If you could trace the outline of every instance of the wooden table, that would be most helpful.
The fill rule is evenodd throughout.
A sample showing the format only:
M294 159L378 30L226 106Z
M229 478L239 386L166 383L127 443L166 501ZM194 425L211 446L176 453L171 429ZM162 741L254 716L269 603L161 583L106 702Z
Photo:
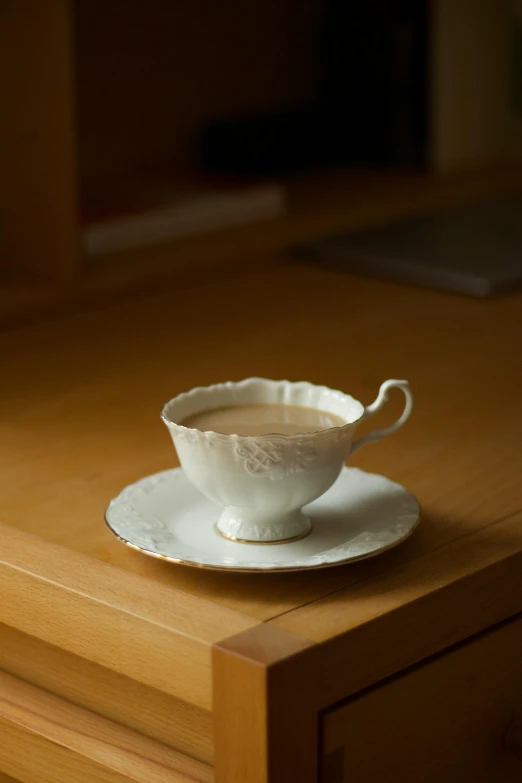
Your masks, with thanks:
M361 783L365 781L520 781L522 777L522 399L522 295L482 301L282 263L268 271L9 332L1 335L0 569L0 771L26 783L209 781L220 783ZM126 483L178 463L159 411L164 400L195 385L255 375L321 382L372 402L381 381L392 376L409 378L417 400L412 420L399 433L356 454L356 465L402 482L420 498L424 519L405 544L374 559L323 571L281 574L229 574L171 565L134 552L113 538L102 522L105 505ZM397 393L378 424L392 419L402 403Z

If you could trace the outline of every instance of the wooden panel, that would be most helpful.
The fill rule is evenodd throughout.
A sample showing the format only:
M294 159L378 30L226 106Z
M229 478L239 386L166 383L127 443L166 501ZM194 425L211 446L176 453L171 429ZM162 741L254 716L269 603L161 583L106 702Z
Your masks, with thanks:
M301 677L301 662L308 657L311 642L266 625L261 625L215 646L213 658L214 686L213 708L215 731L215 783L287 783L292 780L301 783L315 783L317 774L318 718L313 692Z
M476 783L518 783L522 777L522 761L503 747L503 738L512 718L522 707L522 619L516 619L376 689L325 715L323 722L324 757L324 783L374 783L379 780L430 783L472 781ZM326 774L329 766L333 774Z
M307 632L309 638L320 643L313 651L313 658L308 663L310 677L313 672L319 707L324 708L435 653L517 613L522 610L522 546L522 514L519 513L417 559L390 570L379 577L367 580L272 621L275 626L297 635ZM520 551L513 553L512 548L517 543Z
M212 724L210 712L196 707L122 675L93 663L53 645L48 644L8 626L0 624L0 668L6 672L40 687L115 722L209 764L213 758Z
M495 609L507 614L496 618L497 622L518 611L518 603L522 601L522 585L515 582L516 570L522 563L522 551L512 552L513 544L518 544L522 549L522 512L516 512L507 519L487 526L473 534L466 535L443 547L386 570L382 574L363 580L354 585L273 620L274 625L295 634L304 634L318 642L323 642L354 630L381 617L385 617L429 596L434 599L450 587L461 589L476 578L475 590L482 580L484 594L491 593ZM453 614L462 613L459 622L469 621L475 611L487 614L490 608L481 604L477 597L476 601L460 606L453 604ZM505 577L495 585L493 574L497 569ZM437 618L426 618L430 623Z
M181 699L207 709L211 703L211 644L251 626L256 623L243 616L146 581L33 536L29 536L9 526L0 525L0 621L31 635Z
M76 172L71 27L71 0L2 0L0 7L0 70L3 118L0 127L0 217L2 228L0 267L12 273L50 280L66 280L74 277L79 259L79 241L77 222Z
M213 777L211 768L190 758L48 694L8 675L0 673L0 768L25 783L91 783L98 781L105 783L189 783L210 783Z
M448 294L356 278L342 273L288 265L277 269L160 296L0 335L0 354L2 358L0 480L3 521L156 582L265 621L334 592L353 585L404 563L404 583L409 583L407 563L522 508L520 430L522 426L520 362L522 343L520 294L485 302ZM142 476L177 464L174 449L158 414L164 401L191 386L254 375L303 378L346 390L367 403L373 400L380 382L387 377L409 377L416 399L413 417L404 429L377 445L358 451L354 465L401 481L418 496L423 508L423 522L409 542L381 557L347 567L306 574L263 575L261 590L259 575L215 573L169 565L126 548L106 530L102 518L107 502L127 484ZM501 541L507 550L518 551L521 542L515 532ZM400 402L391 400L381 422L391 421ZM470 571L479 565L481 548L465 562ZM268 300L278 317L265 316ZM347 615L344 603L338 620L341 627ZM397 590L398 600L409 595Z

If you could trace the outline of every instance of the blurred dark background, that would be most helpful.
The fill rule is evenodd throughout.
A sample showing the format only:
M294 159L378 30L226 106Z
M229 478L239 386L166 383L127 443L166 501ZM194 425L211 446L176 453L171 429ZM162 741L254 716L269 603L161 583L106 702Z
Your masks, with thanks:
M344 233L518 192L522 94L520 4L512 0L258 0L191 1L87 0L1 0L0 5L0 62L5 100L1 126L0 239L0 316L5 323L28 315L149 290L166 282L177 287L199 275L216 276L251 262L263 264L280 251Z

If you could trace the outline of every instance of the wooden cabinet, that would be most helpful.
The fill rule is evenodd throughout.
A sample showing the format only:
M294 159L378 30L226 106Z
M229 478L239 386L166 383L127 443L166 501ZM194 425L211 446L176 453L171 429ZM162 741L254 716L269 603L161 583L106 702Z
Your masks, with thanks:
M6 674L0 672L0 766L23 783L92 783L99 781L106 783L125 783L132 780L141 783L212 783L212 773L209 767L191 758L58 698Z
M318 783L396 783L488 783L521 781L519 708L522 697L522 527L521 294L486 302L358 278L336 272L280 264L280 268L192 288L187 298L173 292L1 334L0 428L0 771L25 783L168 783L192 781L223 783ZM158 415L164 401L192 386L255 375L308 379L371 401L382 379L402 376L410 381L417 401L410 423L392 437L357 453L357 468L389 475L417 495L424 513L409 541L375 558L342 567L304 573L262 574L223 573L173 565L124 547L103 524L104 509L125 484L176 464L175 452ZM391 421L402 403L392 398L378 427Z
M522 617L519 617L401 675L355 698L345 705L327 712L322 721L323 749L322 753L323 783L370 783L400 780L430 783L472 781L476 783L518 783L522 778L522 732L519 725L522 714Z

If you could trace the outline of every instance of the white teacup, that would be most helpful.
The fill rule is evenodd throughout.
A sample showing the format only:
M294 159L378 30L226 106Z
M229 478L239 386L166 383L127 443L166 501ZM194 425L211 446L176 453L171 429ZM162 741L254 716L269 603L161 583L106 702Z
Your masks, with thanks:
M347 458L361 445L377 441L400 428L411 414L412 396L407 380L388 380L381 385L376 401L367 407L350 396L339 391L305 382L274 381L260 378L250 378L242 381L195 388L172 399L164 407L161 415L171 434L184 472L189 481L211 500L224 508L216 526L224 536L237 541L252 543L280 543L305 536L312 527L302 508L328 490L338 477ZM347 424L319 432L306 434L245 436L193 429L179 423L201 411L229 406L260 403L281 404L314 408L340 416ZM399 419L388 428L374 431L354 441L354 436L360 422L380 410L388 398L388 391L395 387L401 389L406 397L405 407Z

